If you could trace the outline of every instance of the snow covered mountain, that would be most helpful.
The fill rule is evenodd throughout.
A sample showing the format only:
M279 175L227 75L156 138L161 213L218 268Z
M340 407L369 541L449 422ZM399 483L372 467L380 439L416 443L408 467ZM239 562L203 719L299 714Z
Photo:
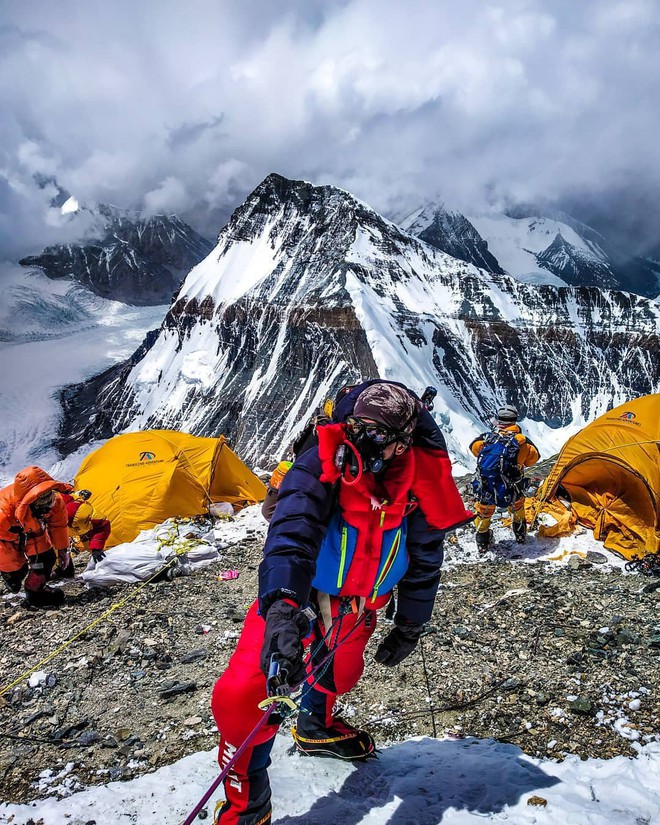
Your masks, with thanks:
M60 244L48 247L40 254L21 258L20 263L27 267L37 267L51 279L70 278L101 296L134 305L157 305L170 302L188 271L211 251L213 245L176 216L157 215L149 218L100 203L93 211L83 209L87 233L85 239L78 243ZM63 213L78 212L79 206L72 197L61 206Z
M587 249L581 248L570 243L558 232L551 244L544 250L535 256L539 266L555 274L565 282L572 285L580 285L587 282L607 288L612 288L616 286L616 278L605 256L598 255Z
M595 286L608 289L620 289L651 297L660 294L660 266L652 259L636 257L618 248L593 229L562 212L549 212L524 206L507 212L491 212L466 216L437 204L427 206L396 220L404 230L419 237L440 250L493 272L505 272L524 282L579 286ZM453 232L446 227L460 228Z
M469 467L467 444L505 399L519 406L527 427L546 454L555 451L566 435L614 404L660 388L660 305L636 295L587 287L575 288L525 284L503 273L488 272L441 252L385 219L346 192L330 186L318 187L272 174L258 186L221 231L215 250L190 272L158 332L125 365L64 392L66 412L58 444L64 452L126 428L174 427L200 434L226 433L241 455L259 464L276 460L317 404L345 383L376 376L401 380L419 391L431 383L439 388L436 410L453 454Z
M506 271L521 280L531 282L554 282L548 275L555 276L567 285L612 288L619 286L607 256L595 239L586 239L567 223L542 216L513 217L507 214L470 217L479 232L488 240L489 246Z
M441 205L422 208L402 218L400 224L405 231L420 238L440 250L458 259L482 268L490 272L502 274L504 270L490 251L487 243L464 215L455 211L449 211Z

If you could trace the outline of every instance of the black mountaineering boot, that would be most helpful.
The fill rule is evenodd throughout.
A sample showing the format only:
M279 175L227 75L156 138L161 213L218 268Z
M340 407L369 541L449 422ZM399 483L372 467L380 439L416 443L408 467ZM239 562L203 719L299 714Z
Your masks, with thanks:
M516 542L520 544L524 544L526 540L527 528L526 520L522 519L518 521L513 520L512 524L513 530Z
M486 531L478 532L476 534L476 543L479 553L486 553L489 549L492 542L493 535L491 529Z
M369 733L355 728L338 717L334 718L330 726L326 727L322 719L317 715L303 712L299 714L297 726L292 728L292 733L297 749L304 754L311 756L331 757L351 761L362 761L375 754L375 742Z
M27 605L33 608L42 609L50 609L62 607L64 603L65 597L62 590L45 587L39 590L35 590L25 589L25 600Z

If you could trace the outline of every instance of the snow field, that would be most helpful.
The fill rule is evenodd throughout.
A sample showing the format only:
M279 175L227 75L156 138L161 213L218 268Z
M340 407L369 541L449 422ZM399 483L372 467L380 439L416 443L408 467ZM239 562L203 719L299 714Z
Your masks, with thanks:
M292 741L286 732L276 736L270 773L273 791L274 821L291 825L384 825L390 823L425 825L462 825L473 822L508 822L523 825L635 825L657 823L660 810L660 742L639 747L637 758L617 757L611 760L568 758L561 763L527 757L517 747L489 740L415 738L383 748L378 758L359 767L334 760L319 760L288 753ZM142 825L179 825L214 780L218 771L215 751L196 753L166 767L128 782L115 782L71 793L76 778L70 769L41 780L54 796L28 805L1 805L0 824L25 825L42 819L43 825L83 825L94 818L98 823L133 822ZM208 806L212 813L215 801L223 797L220 791ZM64 798L54 799L56 793L65 794Z

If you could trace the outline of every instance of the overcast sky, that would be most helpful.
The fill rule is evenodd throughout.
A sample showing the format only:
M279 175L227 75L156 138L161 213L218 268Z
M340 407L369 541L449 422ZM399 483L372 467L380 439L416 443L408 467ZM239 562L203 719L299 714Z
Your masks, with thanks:
M67 228L48 204L53 191L36 186L34 175L52 176L83 203L102 201L153 212L177 212L212 237L233 208L270 172L342 186L389 216L440 196L451 206L469 211L520 201L572 202L586 215L592 202L607 213L621 204L621 220L635 240L659 240L660 146L660 0L277 0L139 0L0 0L0 258L15 258L66 237Z

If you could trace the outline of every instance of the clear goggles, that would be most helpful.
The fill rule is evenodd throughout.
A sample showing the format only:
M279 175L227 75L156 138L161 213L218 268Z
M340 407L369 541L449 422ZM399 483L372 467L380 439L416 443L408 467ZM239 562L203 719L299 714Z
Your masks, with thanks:
M380 446L384 446L399 441L408 443L410 438L408 434L397 433L380 424L372 422L367 422L349 415L346 420L347 427L350 433L354 435L363 434L367 439Z

